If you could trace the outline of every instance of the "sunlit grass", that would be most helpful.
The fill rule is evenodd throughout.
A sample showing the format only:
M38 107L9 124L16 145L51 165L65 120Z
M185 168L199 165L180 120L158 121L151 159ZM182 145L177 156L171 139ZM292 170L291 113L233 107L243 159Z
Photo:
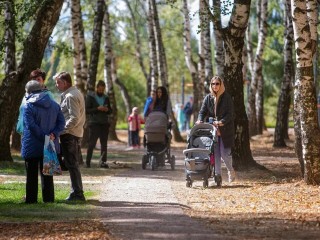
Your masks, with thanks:
M25 183L7 183L9 184L2 183L0 186L0 221L24 221L57 220L61 220L85 219L94 217L93 208L88 202L74 204L66 203L65 198L69 195L70 189L70 185L55 184L55 203L43 203L41 195L41 186L39 185L38 204L25 204L23 198L25 194ZM86 191L84 196L88 199L96 194L91 191Z

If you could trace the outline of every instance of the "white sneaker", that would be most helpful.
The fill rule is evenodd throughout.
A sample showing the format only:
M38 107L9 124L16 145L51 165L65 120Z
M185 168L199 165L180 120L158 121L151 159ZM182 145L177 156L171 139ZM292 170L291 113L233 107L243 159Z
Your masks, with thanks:
M228 179L229 183L234 182L236 178L236 175L234 170L230 170L232 171L228 171Z

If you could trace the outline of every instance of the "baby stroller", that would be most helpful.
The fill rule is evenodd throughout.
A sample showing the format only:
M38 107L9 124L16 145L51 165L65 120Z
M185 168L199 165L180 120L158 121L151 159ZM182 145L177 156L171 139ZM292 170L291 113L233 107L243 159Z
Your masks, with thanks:
M150 164L152 171L161 166L165 166L165 162L169 163L173 171L175 168L175 156L171 154L171 150L170 145L172 136L171 133L171 123L168 124L168 119L166 114L162 112L158 111L152 111L146 119L144 133L144 147L146 148L146 152L142 158L142 169L146 169L146 164Z
M216 128L212 124L206 123L201 123L194 126L190 131L187 138L188 142L187 149L183 151L185 158L186 187L192 187L193 180L203 180L203 187L208 187L209 183L209 179L213 172L214 176L214 159L213 154L214 144L216 140ZM222 184L217 182L218 186Z

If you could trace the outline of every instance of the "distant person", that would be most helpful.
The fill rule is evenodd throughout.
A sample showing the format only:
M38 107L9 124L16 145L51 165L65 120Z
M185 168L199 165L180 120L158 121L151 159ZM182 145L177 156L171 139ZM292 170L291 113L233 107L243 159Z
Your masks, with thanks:
M39 82L43 91L43 93L45 93L49 94L50 98L53 99L53 97L52 93L48 90L44 84L46 76L46 72L38 68L32 71L29 76L29 80L35 80ZM21 105L20 106L18 119L16 127L16 131L20 134L24 133L23 132L24 127L23 122L23 115L24 107L26 103L26 96L25 96L22 101Z
M43 168L43 152L45 139L45 135L50 136L50 139L54 141L56 150L58 153L60 151L58 139L60 134L64 130L65 121L59 105L49 97L49 95L43 90L43 86L37 80L31 80L26 85L26 102L23 115L23 120L24 126L23 133L21 154L25 161L27 175L26 182L26 190L25 203L37 203L38 191L38 171L40 165L40 170L42 193L43 202L54 202L54 191L53 176L44 176L42 172Z
M210 88L210 93L204 98L198 117L196 124L203 122L210 117L213 117L214 120L213 125L217 128L218 142L214 146L215 168L215 178L217 183L222 181L221 176L221 160L223 160L227 168L228 172L228 178L229 182L233 182L236 177L235 172L232 165L232 160L231 149L234 145L235 132L234 125L234 113L233 102L231 96L225 91L225 87L222 80L219 76L215 76L211 79Z
M185 124L186 126L186 120L185 115L183 111L184 107L182 103L181 105L180 103L178 112L177 117L179 129L180 133L181 132L186 130Z
M171 112L171 104L169 98L168 93L166 88L162 86L161 86L156 89L156 100L154 106L153 111L161 111L165 113L169 116L170 116Z
M89 169L91 166L91 162L93 151L99 138L101 146L100 162L99 163L101 168L109 168L107 161L107 146L109 131L110 124L109 123L108 117L112 112L110 102L108 97L105 93L106 87L105 81L99 80L96 86L96 92L88 91L86 99L86 105L87 123L89 130L89 140L86 161L86 165Z
M141 124L145 123L144 122L143 118L139 115L139 109L136 107L135 106L132 110L132 112L128 118L129 128L130 135L131 139L131 143L133 148L140 148L140 140L139 133L141 129Z
M183 111L185 115L185 126L186 130L190 130L190 124L191 118L193 111L193 97L190 97L189 100L184 107Z
M144 110L143 115L144 113L144 118L146 118L152 110L153 110L156 99L156 90L151 90L150 95L147 99L145 103Z
M72 191L69 196L66 200L69 201L79 200L80 201L85 201L85 196L84 198L82 179L79 164L81 156L80 155L80 141L83 136L84 127L85 121L85 105L84 98L82 94L76 87L72 85L71 75L66 72L61 72L54 76L56 86L61 93L61 101L60 106L66 122L64 130L61 134L60 139L62 151L62 154L64 158L65 164L70 174L71 183L72 187Z

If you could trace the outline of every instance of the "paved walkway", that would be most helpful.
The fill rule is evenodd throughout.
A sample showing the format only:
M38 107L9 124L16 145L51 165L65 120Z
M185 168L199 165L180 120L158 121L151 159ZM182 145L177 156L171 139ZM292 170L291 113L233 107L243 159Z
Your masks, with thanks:
M183 180L184 174L184 168L181 153L177 159L176 171L172 171L167 164L167 170L151 171L150 169L142 170L141 167L136 169L131 169L114 176L107 180L100 201L102 209L102 220L113 236L119 239L198 239L219 239L219 236L214 236L214 232L204 225L204 223L191 218L183 213L183 209L188 207L179 204L171 188L171 180L179 175ZM175 152L175 156L180 153Z

